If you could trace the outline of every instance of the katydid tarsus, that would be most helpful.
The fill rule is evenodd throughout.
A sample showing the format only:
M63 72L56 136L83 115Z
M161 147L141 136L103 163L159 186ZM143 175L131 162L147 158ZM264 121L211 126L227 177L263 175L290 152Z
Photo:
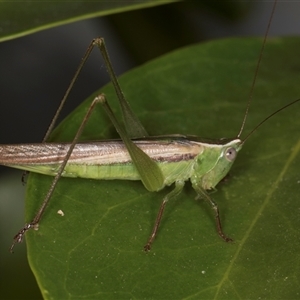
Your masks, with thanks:
M53 192L61 176L112 180L116 179L135 180L141 180L146 188L150 191L158 191L169 185L174 184L174 190L164 197L151 234L144 249L149 251L157 233L166 203L181 192L186 181L190 180L198 196L208 201L215 212L216 225L219 236L226 241L232 240L223 233L217 205L206 191L213 189L226 176L243 144L253 131L244 140L240 138L244 127L251 101L250 96L242 125L237 136L232 139L222 139L218 141L205 140L195 137L176 135L157 137L149 137L146 131L132 111L121 90L111 65L103 39L95 39L89 47L68 89L45 137L44 142L40 144L14 145L4 145L0 147L0 160L1 164L26 170L54 176L54 180L44 201L37 214L30 223L26 224L15 237L11 252L15 243L22 241L24 235L29 229L38 227ZM46 143L62 107L78 75L94 46L99 47L118 97L122 110L125 128L121 126L109 107L104 95L96 97L85 117L72 143L68 144ZM85 143L77 143L82 131L94 107L100 101L123 141L109 141ZM299 100L298 99L279 109L260 123L254 130L273 115ZM251 90L254 88L255 78Z

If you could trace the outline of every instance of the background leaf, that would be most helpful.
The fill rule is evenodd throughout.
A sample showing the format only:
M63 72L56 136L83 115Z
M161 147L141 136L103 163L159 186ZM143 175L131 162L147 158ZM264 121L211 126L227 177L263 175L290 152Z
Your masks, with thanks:
M112 15L113 18L102 17L97 19L65 25L0 44L1 64L1 88L0 92L1 118L1 143L16 143L40 141L60 99L88 43L93 38L98 35L105 36L115 68L119 74L132 67L132 60L140 62L192 42L224 36L263 35L272 4L271 2L256 2L249 16L244 15L245 2L240 4L241 9L228 10L224 6L220 10L223 15L218 17L211 10L200 8L202 1L192 3L188 1L159 7ZM0 188L1 198L0 204L1 222L1 274L0 287L2 298L9 299L37 299L40 293L34 293L35 280L28 266L24 244L17 248L14 255L7 253L12 237L24 223L23 208L24 188L20 182L22 171L2 167L1 172ZM91 58L84 72L78 81L66 109L70 110L83 100L92 91L103 85L102 79L107 80L107 76L99 74L99 57L96 53L95 59ZM299 34L298 4L290 2L279 2L272 25L270 35ZM28 1L23 5L11 5L11 11L1 17L0 21L1 33L23 20ZM237 17L245 16L242 22L228 22L228 11L231 16L233 11ZM79 2L68 2L68 10L71 11ZM23 13L22 19L14 19L15 13ZM52 17L60 14L57 4ZM238 2L228 3L228 8L234 4L236 8L240 6ZM0 3L2 13L6 4L12 1ZM33 16L32 20L28 18L24 26L37 19ZM32 9L40 16L36 6L32 5ZM284 57L277 57L276 62L287 59ZM53 21L48 27L59 25ZM50 14L39 19L49 18ZM165 22L166 13L169 21ZM10 38L2 36L2 40ZM38 27L37 31L44 28ZM106 69L102 68L104 74Z
M0 18L2 26L0 35L0 39L2 41L30 34L38 31L72 22L94 17L123 12L129 10L144 8L168 3L173 1L150 0L130 1L104 1L100 0L96 1L78 1L74 2L70 1L23 1L21 9L15 9L20 2L12 0L0 3Z
M140 182L118 181L96 181L80 179L62 179L48 208L37 232L28 232L27 239L29 260L45 298L83 297L90 298L200 298L296 298L298 291L299 269L296 255L299 251L299 151L299 104L272 119L249 138L232 169L230 180L218 186L218 192L213 195L220 208L225 232L236 241L232 244L226 244L217 236L212 213L209 207L201 201L194 201L194 194L189 185L178 199L168 205L159 234L150 253L145 254L142 249L147 239L163 196L167 191L148 193ZM132 71L122 77L119 81L127 97L145 126L152 135L173 133L194 134L205 137L234 137L238 132L246 105L261 39L228 39L189 47L173 53ZM286 38L269 40L255 90L254 98L244 134L248 132L265 117L279 107L299 97L299 39ZM32 219L51 181L50 177L31 174L27 192L26 207L26 220ZM114 130L99 108L90 121L82 139L91 139L116 136ZM70 140L77 128L89 99L55 131L54 138L58 140ZM116 101L111 85L102 89L110 101ZM58 209L64 210L64 218L57 214Z

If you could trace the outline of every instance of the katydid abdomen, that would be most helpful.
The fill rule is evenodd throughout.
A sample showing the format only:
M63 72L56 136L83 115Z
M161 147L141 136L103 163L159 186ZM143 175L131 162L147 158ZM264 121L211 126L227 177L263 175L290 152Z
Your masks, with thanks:
M190 140L184 137L176 138L168 138L164 137L151 140L137 140L133 142L141 149L154 161L158 164L164 178L163 186L156 190L159 190L165 186L170 185L178 180L185 181L193 177L192 182L197 183L201 188L206 189L212 188L225 176L229 169L226 167L228 160L224 157L223 153L226 149L232 147L226 141L220 144L206 143ZM103 141L87 143L77 143L63 171L62 176L67 177L75 177L104 180L141 180L140 175L132 161L127 149L123 142L118 140L112 140L108 141ZM55 176L70 146L70 143L41 143L37 144L0 145L0 164L16 168L43 174ZM210 175L215 169L218 164L222 170L216 172L221 176ZM226 163L224 167L222 164L222 158ZM217 178L213 181L210 177Z

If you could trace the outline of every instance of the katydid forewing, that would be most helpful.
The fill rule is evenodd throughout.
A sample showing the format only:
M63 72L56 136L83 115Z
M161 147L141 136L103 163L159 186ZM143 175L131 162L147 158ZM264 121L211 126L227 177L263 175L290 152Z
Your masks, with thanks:
M210 177L207 179L203 177L203 173L202 175L196 175L206 180L203 180L207 182L205 185L201 183L201 187L204 187L205 189L209 189L212 187L214 187L217 182L222 178L224 174L221 174L218 178L220 171L219 169L217 173L212 176L208 176ZM160 183L153 188L149 187L151 188L148 189L157 190L163 187L164 184ZM189 178L189 175L185 175L186 176L182 178L178 178L183 181L184 181ZM130 134L130 137L135 137L135 136L139 137L142 135L140 134ZM150 247L150 245L152 241L151 241L146 245L147 251ZM207 156L209 157L210 155L205 155L204 157L203 155L203 160L205 159L206 161ZM224 236L220 228L219 228L219 234ZM228 152L229 158L232 154L232 151L231 151ZM228 145L227 147L228 147L230 151L232 149L232 147ZM142 170L146 168L143 168L138 172L142 172L144 171ZM137 163L136 166L137 167L141 164ZM225 240L229 240L228 238L224 237ZM143 175L146 176L147 176L147 172ZM181 139L179 143L183 143ZM218 223L218 226L220 227L220 223ZM131 146L128 146L129 150ZM151 182L153 180L147 180ZM168 184L172 182L170 182L165 183ZM139 160L137 157L136 160ZM153 177L157 177L156 175ZM157 173L158 172L154 173L157 174ZM117 175L116 178L118 178ZM144 184L146 184L145 181ZM199 191L198 191L199 193L201 192ZM128 133L128 128L127 131ZM211 168L213 167L208 167Z

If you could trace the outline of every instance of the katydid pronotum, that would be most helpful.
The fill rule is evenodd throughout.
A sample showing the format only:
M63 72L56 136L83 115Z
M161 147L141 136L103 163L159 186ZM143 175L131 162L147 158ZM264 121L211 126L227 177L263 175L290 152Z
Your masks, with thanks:
M11 250L16 242L21 242L26 231L37 227L59 179L62 176L91 178L96 179L116 179L141 180L146 188L150 191L158 191L168 185L175 184L175 188L163 200L152 232L144 249L149 251L157 232L166 203L182 191L185 181L190 179L194 189L200 197L208 201L214 209L218 233L220 237L226 241L232 241L223 232L217 206L206 191L214 188L228 172L232 165L238 152L249 135L243 141L240 138L248 112L250 101L239 133L235 139L224 139L214 142L194 137L180 136L149 137L146 131L135 116L124 97L110 63L103 39L95 39L90 46L62 102L63 105L73 84L90 53L95 45L99 47L103 56L121 105L126 130L124 130L112 113L103 94L96 97L73 141L72 144L51 144L45 143L33 145L1 145L0 164L54 176L54 180L42 206L32 221L26 225L15 237ZM78 143L78 139L87 120L95 105L100 102L102 104L121 137L123 141L112 141L85 143ZM45 142L53 128L60 110L59 109L45 138ZM258 125L255 129L270 117L286 107L286 106L274 113ZM50 156L54 157L53 161L48 160ZM287 105L294 104L299 99Z

